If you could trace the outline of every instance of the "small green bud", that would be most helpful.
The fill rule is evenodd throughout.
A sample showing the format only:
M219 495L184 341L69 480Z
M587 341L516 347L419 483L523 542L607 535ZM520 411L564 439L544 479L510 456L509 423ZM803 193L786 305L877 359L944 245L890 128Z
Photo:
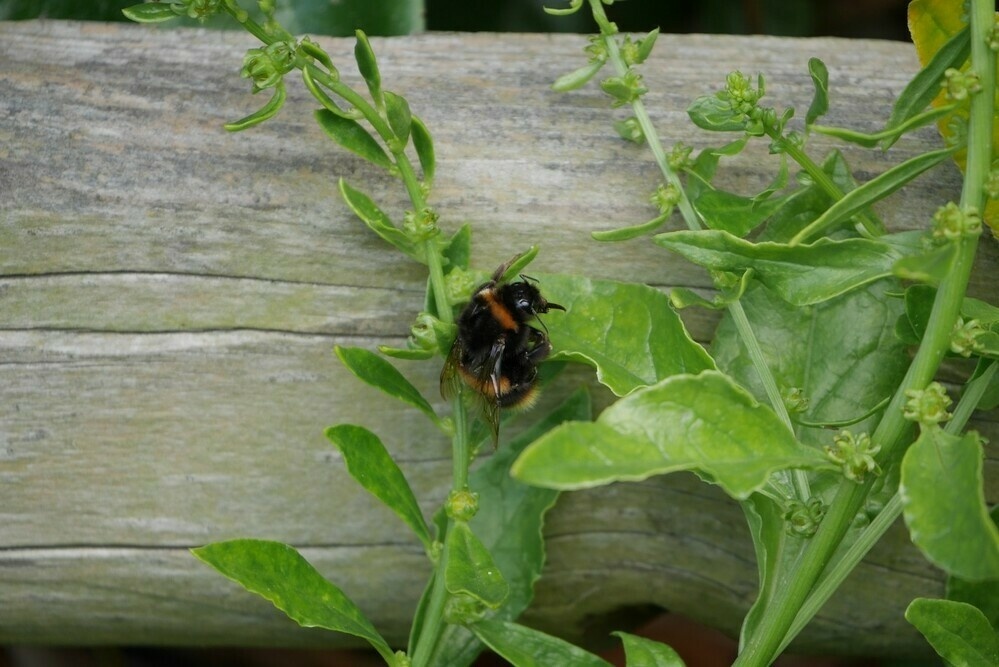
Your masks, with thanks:
M999 162L994 162L988 174L984 184L984 189L987 196L993 200L999 200Z
M439 216L431 207L425 207L418 212L408 211L404 215L403 230L412 241L416 243L421 243L434 238L441 233L438 223Z
M614 122L614 128L623 139L636 143L643 143L645 136L638 119L634 117L629 117L628 119L621 121Z
M935 425L947 420L952 416L946 409L951 405L952 401L941 384L937 382L932 382L923 390L914 389L906 391L907 400L903 409L903 414L906 419L918 422L922 425Z
M477 512L478 506L478 494L465 489L460 491L451 490L445 505L445 510L448 517L452 519L466 522L472 519Z
M933 223L932 237L938 241L955 241L967 236L976 236L981 233L982 225L981 218L976 207L968 206L963 209L953 202L949 202L944 206L939 208L933 217Z
M222 4L222 0L179 0L171 3L171 7L176 14L181 15L185 15L193 19L197 19L203 21L219 12Z
M951 351L966 358L981 351L985 346L980 339L987 332L977 319L973 319L965 322L959 317L955 323L952 333L950 347Z
M948 68L944 74L944 80L941 84L945 90L947 98L953 101L962 101L981 90L981 83L977 73L969 71L963 71L953 68Z
M709 270L709 273L716 288L720 291L728 290L736 287L741 282L741 277L738 273L716 270Z
M394 661L392 667L411 667L412 663L408 655L402 650L398 650L394 655Z
M445 604L444 615L444 619L448 624L461 626L471 624L483 619L486 612L486 607L482 602L465 593L458 593L458 594L450 596Z
M834 437L834 445L825 447L826 456L834 463L840 466L843 474L848 479L858 483L862 482L868 473L881 474L881 469L873 458L880 450L880 445L875 445L866 432L855 436L851 431L844 430Z
M411 327L407 343L410 348L414 349L432 351L439 351L445 354L454 338L456 328L455 324L447 324L427 312L422 312L417 315L415 322Z
M296 59L296 46L294 42L288 41L279 41L271 44L264 48L249 49L244 57L241 77L252 79L254 92L273 87L282 80L283 76L294 68Z
M679 142L674 144L667 158L668 165L675 172L679 172L691 168L695 162L691 158L693 147Z
M454 304L463 303L469 299L469 296L477 284L476 277L471 273L457 266L445 275L445 286L449 303Z
M429 554L428 554L431 561L436 564L439 560L442 553L443 553L444 547L443 543L438 540L434 540L430 546Z
M600 85L603 91L615 99L611 106L617 107L629 104L638 99L648 91L643 85L642 76L637 72L633 70L629 70L623 77L611 77L602 81Z
M994 16L994 23L987 34L987 42L990 50L994 52L999 52L999 12L996 12Z
M783 516L786 522L785 528L788 534L806 537L811 537L817 530L826 512L826 507L818 497L812 497L805 503L795 500L789 502Z
M781 392L782 399L789 412L798 414L803 413L809 408L809 401L802 388L798 387L786 387Z
M588 45L584 48L584 52L588 54L589 58L589 62L593 63L598 62L603 62L607 60L609 56L605 43L600 35L591 35L588 40Z
M672 184L660 184L655 192L650 197L650 202L657 207L662 214L670 213L680 200L681 194L679 190Z

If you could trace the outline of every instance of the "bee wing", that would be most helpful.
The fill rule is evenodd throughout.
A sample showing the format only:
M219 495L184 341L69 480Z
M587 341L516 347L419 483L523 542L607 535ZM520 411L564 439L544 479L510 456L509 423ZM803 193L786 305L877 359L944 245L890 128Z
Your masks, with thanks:
M450 400L461 393L462 381L459 369L460 361L463 350L459 338L456 338L452 346L441 372L440 381L440 392L442 397L446 400Z

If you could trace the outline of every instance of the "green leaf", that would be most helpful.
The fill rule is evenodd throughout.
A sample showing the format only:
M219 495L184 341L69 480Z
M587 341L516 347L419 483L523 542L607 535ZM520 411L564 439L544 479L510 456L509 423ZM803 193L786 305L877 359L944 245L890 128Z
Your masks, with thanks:
M362 30L355 30L356 42L354 52L359 71L366 83L372 98L377 108L382 108L384 103L382 98L380 74L374 52L366 35Z
M910 604L905 613L905 618L920 631L938 654L950 665L972 667L993 667L999 663L999 637L980 610L970 605L954 601L917 598Z
M710 229L725 231L741 238L747 234L768 218L787 201L787 196L761 200L757 197L748 197L721 190L707 189L692 202Z
M900 258L895 264L892 269L893 274L901 279L926 283L930 285L937 285L950 273L955 256L955 244L944 244L923 250L909 256Z
M353 635L367 640L390 665L394 659L392 650L359 609L339 588L327 580L292 547L277 542L247 539L214 543L192 550L193 555L250 591L270 601L293 620L303 627L317 627Z
M445 575L446 588L453 595L465 594L470 596L492 609L496 609L502 604L509 592L509 587L488 550L474 534L465 521L455 521L451 526L445 539L445 548L448 553Z
M533 597L533 588L541 573L545 558L542 530L545 514L554 504L558 495L557 491L526 485L513 478L509 471L512 462L527 445L563 421L591 419L590 396L582 389L573 393L560 405L532 427L498 450L481 466L471 472L468 485L479 492L479 510L470 523L474 532L489 550L510 588L509 594L500 609L491 616L495 619L513 620L527 608ZM481 649L481 644L470 631L462 628L449 628L435 652L438 664L456 667L470 664Z
M720 132L745 131L745 122L741 115L735 112L727 100L723 100L713 94L712 96L703 96L696 99L687 110L688 115L696 126L706 130Z
M392 161L377 140L362 126L356 120L338 115L325 108L315 111L315 117L319 125L328 136L341 146L376 165L390 171L394 168Z
M666 377L681 373L694 373L713 367L713 363L703 348L691 339L680 319L670 307L666 294L645 285L585 279L579 276L540 275L539 284L547 300L564 305L566 313L551 312L544 318L554 350L553 358L582 362L594 367L599 381L620 397L639 387L652 384Z
M594 240L606 242L620 241L633 239L654 231L663 225L669 217L669 213L665 213L647 222L636 225L604 231L594 231L591 235Z
M811 129L818 133L869 148L873 148L880 143L885 151L899 138L908 132L928 124L954 111L956 104L932 109L916 115L896 126L873 133L866 133L844 128L812 125Z
M992 627L999 629L999 579L978 582L974 582L950 575L947 581L946 599L970 604L981 610ZM999 505L995 505L990 512L993 523L999 524Z
M660 33L660 29L658 26L639 41L636 57L636 63L640 64L645 62L649 56Z
M430 404L414 386L391 364L379 356L363 348L357 347L344 347L337 345L334 349L336 355L352 373L364 382L409 405L418 409L437 425L441 426L442 422Z
M803 230L792 240L792 244L826 233L835 226L862 212L868 206L886 197L911 181L924 172L951 157L956 149L948 147L944 149L918 155L886 171L846 194Z
M650 387L638 389L605 410L595 423L566 423L542 437L525 450L510 472L526 483L561 489L587 488L621 480L640 481L653 475L685 470L696 470L739 500L762 488L773 471L790 468L829 468L829 462L819 450L801 445L768 407L762 405L720 372L706 371L697 376L683 375L672 377Z
M960 68L970 55L970 29L966 26L954 35L936 52L932 58L909 83L897 99L886 125L886 129L898 128L922 112L941 91L941 83L944 79L944 72L950 68ZM882 149L887 150L898 137L896 136L882 143Z
M565 641L532 629L507 621L484 620L473 624L471 628L478 638L515 667L547 667L562 666L583 667L610 667L609 663L594 655Z
M354 213L373 231L384 240L418 261L425 262L424 257L415 244L408 238L404 232L396 227L385 213L369 198L362 192L350 187L342 177L339 181L339 189L344 200Z
M435 170L435 154L433 141L430 132L422 120L413 114L412 119L411 131L413 143L415 149L424 175L424 181L428 183L433 181Z
M326 428L325 435L340 450L349 473L364 488L400 517L414 532L429 554L432 542L427 524L413 492L404 475L388 453L379 438L364 427L346 424Z
M784 203L770 218L757 241L787 242L801 230L825 211L832 204L832 199L820 185L809 179L806 186L793 190ZM842 192L849 192L857 185L847 164L840 151L834 150L827 155L822 164L822 170Z
M412 116L408 102L401 96L391 92L386 91L384 95L387 119L393 132L403 145L403 146L408 142L412 126Z
M999 530L991 519L985 505L982 471L982 446L978 434L970 432L961 437L949 435L939 428L924 428L916 442L910 446L903 459L900 492L903 504L903 514L913 542L928 560L950 574L973 581L999 578Z
M178 18L178 14L174 12L170 3L162 2L145 3L122 9L122 12L126 18L139 23L156 23Z
M268 103L253 113L237 121L225 124L224 129L231 132L241 131L261 123L275 116L283 106L286 100L286 93L283 81L279 81L274 88L274 92Z
M685 667L684 662L676 652L667 645L642 637L619 631L612 633L622 639L625 651L627 667Z
M884 280L806 309L793 307L770 290L758 287L748 290L741 303L760 344L767 364L781 388L797 387L808 400L807 409L795 416L811 423L832 423L852 419L865 413L895 391L909 364L909 355L904 344L893 337L894 326L902 311L903 303L894 294L899 289L894 280ZM762 400L766 395L739 332L727 315L718 326L712 352L720 368ZM802 441L818 446L831 443L831 434L824 429L801 428L798 435ZM875 416L855 428L856 432L872 429L879 417Z
M805 122L806 126L810 126L820 117L828 111L828 90L829 86L828 77L828 69L822 60L813 57L809 59L808 66L809 72L815 88L815 93L812 101L806 114Z
M836 241L824 238L811 244L793 245L764 242L754 244L723 231L700 230L670 232L654 236L655 242L699 265L713 270L741 272L751 269L760 282L777 292L790 303L801 306L819 303L890 275L896 261L919 248L921 232L905 232L884 236L876 240L855 238Z
M595 76L605 64L607 60L596 60L574 71L561 76L552 84L551 88L557 92L566 92L580 88Z

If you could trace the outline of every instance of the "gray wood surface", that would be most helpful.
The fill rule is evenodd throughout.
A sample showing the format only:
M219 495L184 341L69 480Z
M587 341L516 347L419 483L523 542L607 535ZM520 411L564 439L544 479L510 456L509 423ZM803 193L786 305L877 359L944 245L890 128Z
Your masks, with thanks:
M331 355L333 345L400 344L422 300L423 269L389 250L347 210L335 191L338 176L361 187L397 216L406 206L399 184L327 142L312 120L310 97L296 84L280 117L246 133L229 135L220 127L264 103L238 75L244 50L256 44L244 34L44 21L0 24L0 613L0 642L51 643L346 645L344 636L299 629L267 604L224 580L190 557L188 547L240 535L276 539L296 545L354 598L393 642L400 642L428 571L420 549L398 521L355 486L321 432L326 425L355 421L376 430L399 460L427 513L446 493L450 467L448 445L413 411L404 411L354 380ZM543 245L534 271L571 272L669 286L706 287L704 274L646 241L597 246L588 233L651 218L646 199L658 180L647 152L617 139L605 97L593 86L571 94L553 94L549 82L581 63L582 36L432 34L374 41L387 88L403 93L435 134L439 174L432 199L447 230L472 222L475 265L485 269L534 243ZM756 568L741 511L717 491L683 474L563 496L547 523L549 562L528 621L576 640L620 609L656 604L734 633L755 592ZM720 87L728 70L765 71L774 104L806 107L812 97L806 58L820 56L830 68L833 102L829 123L875 130L917 64L911 46L889 42L663 35L645 71L652 116L665 142L717 143L691 126L684 111L690 99ZM942 577L910 547L898 525L803 635L801 648L822 651L908 654L927 650L900 614L913 596L942 594ZM945 164L878 209L893 229L921 227L939 204L956 196L960 176ZM862 180L937 143L929 128L885 155L847 147L843 151ZM775 167L763 148L726 164L724 184L751 193L767 184ZM971 293L989 298L996 278L996 242L985 239ZM352 40L320 39L352 82ZM428 397L436 397L436 367L428 364L403 367ZM716 317L691 310L683 315L696 338L709 341ZM548 400L589 379L580 369L562 378ZM999 465L992 447L985 467L995 503ZM993 442L999 431L988 414L974 423ZM816 150L834 145L816 136Z

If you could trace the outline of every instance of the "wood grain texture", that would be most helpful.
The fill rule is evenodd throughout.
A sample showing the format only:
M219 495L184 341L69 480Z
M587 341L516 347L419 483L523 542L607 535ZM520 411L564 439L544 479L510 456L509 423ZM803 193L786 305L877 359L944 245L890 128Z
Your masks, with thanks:
M355 485L321 432L330 423L356 422L374 429L393 451L428 514L440 503L449 485L449 446L413 410L402 410L358 382L332 357L332 345L400 344L423 300L423 268L392 253L357 221L338 197L335 180L341 175L399 217L407 202L397 182L328 143L312 120L309 94L292 84L287 106L274 121L235 136L220 128L263 103L236 74L252 38L234 33L38 21L0 24L0 395L0 641L27 643L349 645L344 636L298 629L270 606L212 573L185 552L191 546L243 535L293 543L359 603L392 642L402 642L429 566L399 521ZM549 82L580 63L581 36L432 34L374 41L386 87L403 94L435 135L439 172L432 200L448 230L472 222L476 265L487 269L535 242L544 247L534 269L706 289L703 273L645 241L597 246L589 232L646 220L657 174L648 154L614 136L606 100L593 86L567 95L551 93ZM528 621L576 640L621 608L659 605L735 633L755 593L756 567L740 509L715 490L683 474L563 496L547 523L549 561ZM917 64L909 46L889 42L692 36L662 36L646 72L649 108L665 143L711 144L685 117L688 101L720 86L728 70L765 71L773 104L806 106L811 97L806 58L820 56L830 67L833 107L828 123L875 130ZM913 596L941 594L942 578L907 543L903 526L896 526L805 633L799 646L808 650L906 655L927 650L900 614ZM920 228L940 203L956 196L960 180L955 168L944 164L877 210L893 229ZM843 148L861 181L937 143L929 128L886 154ZM775 168L763 148L728 162L724 185L747 192L763 189ZM996 243L986 239L971 291L988 299L996 277ZM352 82L352 40L319 39ZM429 364L401 367L435 401L436 368ZM716 316L690 310L683 315L697 339L709 340ZM985 466L991 502L996 502L999 468L993 449ZM589 379L579 370L565 375L547 401ZM987 415L974 425L994 442L999 431ZM815 136L816 154L834 144Z

